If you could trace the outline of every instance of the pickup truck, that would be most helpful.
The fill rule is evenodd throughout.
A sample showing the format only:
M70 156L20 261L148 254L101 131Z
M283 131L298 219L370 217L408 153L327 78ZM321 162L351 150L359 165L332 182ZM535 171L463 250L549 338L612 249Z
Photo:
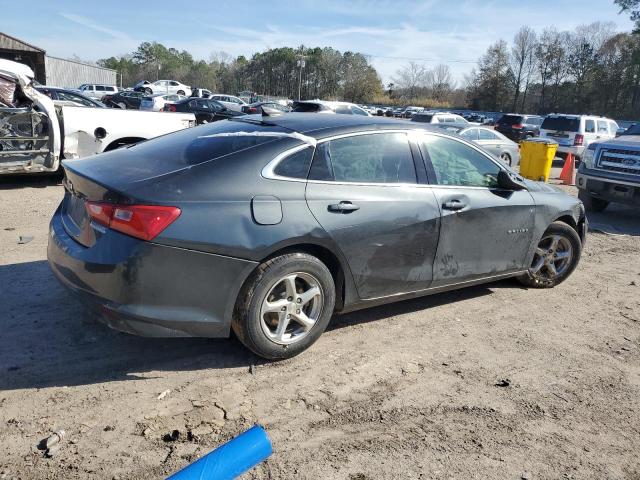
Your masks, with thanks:
M579 196L588 211L602 211L611 203L618 203L640 207L640 124L636 124L616 138L592 143L587 147L577 173L576 184L579 190Z
M0 59L0 174L43 172L56 172L62 159L73 159L85 157L193 126L195 126L195 116L190 113L167 113L69 106L56 106L49 97L37 91L33 86L34 73L29 67L16 62Z

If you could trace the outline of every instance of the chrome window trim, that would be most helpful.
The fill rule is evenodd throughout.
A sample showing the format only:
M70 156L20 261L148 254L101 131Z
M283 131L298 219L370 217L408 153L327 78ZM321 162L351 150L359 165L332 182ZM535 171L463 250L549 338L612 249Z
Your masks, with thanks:
M279 154L266 165L261 172L261 176L266 179L295 182L303 182L316 184L339 185L370 186L399 187L404 187L408 186L426 188L457 188L489 190L491 188L480 186L448 185L412 183L388 183L366 182L342 182L332 181L312 180L281 176L274 173L275 169L283 159L306 148L313 148L311 145L305 144L288 149ZM317 140L317 144L319 144L338 139L367 135L395 133L405 133L409 142L416 139L411 138L412 135L433 135L457 141L472 148L495 164L499 169L504 170L504 167L492 156L487 154L470 141L453 137L449 135L420 128L413 129L398 129L352 132L332 136ZM424 160L427 160L419 144L418 147Z

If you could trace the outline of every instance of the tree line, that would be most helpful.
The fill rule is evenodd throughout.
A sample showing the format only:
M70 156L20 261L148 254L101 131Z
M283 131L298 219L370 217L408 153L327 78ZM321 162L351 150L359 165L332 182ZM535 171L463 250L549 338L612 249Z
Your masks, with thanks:
M496 111L513 111L544 114L551 112L580 113L592 113L621 118L634 118L640 116L640 34L615 32L613 24L596 22L589 25L580 26L574 31L559 31L551 26L539 33L528 27L523 27L518 31L510 45L505 40L500 40L490 46L466 79L466 88L469 105L474 109Z
M245 90L254 91L264 95L296 99L300 93L301 98L341 99L358 103L369 101L382 92L382 84L377 72L363 54L351 52L343 52L327 47L306 48L302 46L296 49L288 47L276 48L256 53L250 59L243 56L233 58L223 52L213 53L208 61L195 59L187 51L179 51L155 42L144 42L133 53L120 57L112 57L98 61L101 66L117 70L121 75L123 85L132 85L139 80L175 79L189 85L206 88L212 91L233 94Z

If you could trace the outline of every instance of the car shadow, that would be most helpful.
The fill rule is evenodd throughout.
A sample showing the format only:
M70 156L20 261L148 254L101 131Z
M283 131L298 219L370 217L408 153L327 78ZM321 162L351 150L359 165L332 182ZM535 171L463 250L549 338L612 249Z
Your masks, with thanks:
M363 324L376 321L395 316L402 315L432 308L447 304L476 298L492 294L492 288L517 288L522 286L513 280L503 280L503 281L475 286L431 295L382 305L335 316L327 329L332 330L351 326L355 324Z
M45 188L51 186L62 185L63 173L41 173L17 175L0 175L0 190L8 190L21 189L26 187L35 188Z
M640 236L640 210L626 205L611 203L603 212L587 212L587 218L589 222L589 232L597 232L614 235L623 235Z
M83 307L80 302L58 283L45 260L18 264L0 266L0 279L3 301L0 323L3 333L0 338L0 390L69 386L149 378L148 372L177 371L189 371L214 368L219 369L247 368L252 365L260 365L268 362L248 351L237 339L147 338L134 336L112 330L98 322L93 313ZM492 284L394 303L333 317L329 329L337 329L360 323L367 323L440 305L491 294L490 288L515 288L515 282L505 281Z
M84 308L79 301L63 288L53 276L46 261L24 263L0 266L0 284L2 288L2 308L0 316L0 353L0 390L77 385L138 379L144 373L154 371L186 371L210 368L236 368L265 362L247 350L235 339L163 338L142 338L114 331L96 321L94 314Z

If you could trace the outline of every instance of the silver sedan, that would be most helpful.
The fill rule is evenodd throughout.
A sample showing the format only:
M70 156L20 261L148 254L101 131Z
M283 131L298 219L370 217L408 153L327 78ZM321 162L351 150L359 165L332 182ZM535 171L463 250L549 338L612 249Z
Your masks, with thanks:
M520 156L519 145L500 133L490 128L477 126L470 126L450 125L452 126L443 125L442 128L456 133L462 137L479 145L497 157L506 164L512 167L518 166L520 162Z

